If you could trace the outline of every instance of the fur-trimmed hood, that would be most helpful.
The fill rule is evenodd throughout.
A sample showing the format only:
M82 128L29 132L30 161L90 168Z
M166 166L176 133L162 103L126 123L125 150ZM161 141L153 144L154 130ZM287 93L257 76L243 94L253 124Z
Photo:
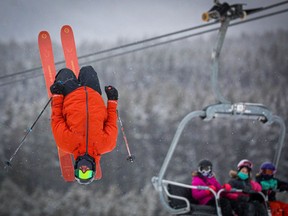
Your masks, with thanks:
M229 172L229 176L232 178L237 178L237 176L238 172L234 170L230 170Z

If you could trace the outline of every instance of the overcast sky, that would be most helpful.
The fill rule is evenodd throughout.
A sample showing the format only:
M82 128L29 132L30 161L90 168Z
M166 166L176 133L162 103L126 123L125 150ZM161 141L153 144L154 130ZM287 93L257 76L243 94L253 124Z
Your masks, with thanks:
M59 32L62 25L68 24L72 26L77 42L81 42L84 40L114 41L121 37L123 38L128 37L132 39L141 39L148 37L164 34L199 25L204 24L201 19L201 14L212 7L213 0L54 0L0 0L0 41L7 41L13 39L17 41L37 41L38 33L42 30L46 30L50 32L53 41L60 41L60 36ZM288 12L272 17L266 18L261 20L231 28L231 34L244 31L246 32L267 31L272 29L283 28L287 29ZM261 6L266 6L283 1L275 0L227 0L228 3L244 3L248 4L243 8L251 8ZM276 10L288 8L288 4L277 8ZM274 10L269 10L264 13L272 12Z

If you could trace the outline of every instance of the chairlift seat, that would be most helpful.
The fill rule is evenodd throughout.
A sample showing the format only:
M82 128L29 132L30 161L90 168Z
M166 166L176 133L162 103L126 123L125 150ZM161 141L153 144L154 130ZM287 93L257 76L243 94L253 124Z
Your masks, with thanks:
M180 196L185 198L188 199L191 205L191 211L187 213L183 214L177 214L180 215L188 215L200 215L213 216L217 215L216 208L211 206L205 205L201 205L197 204L197 202L192 196L191 189L175 185L169 184L167 186L169 193L171 193L173 195ZM186 207L186 203L182 200L174 198L168 197L169 203L169 204L172 208L177 209Z

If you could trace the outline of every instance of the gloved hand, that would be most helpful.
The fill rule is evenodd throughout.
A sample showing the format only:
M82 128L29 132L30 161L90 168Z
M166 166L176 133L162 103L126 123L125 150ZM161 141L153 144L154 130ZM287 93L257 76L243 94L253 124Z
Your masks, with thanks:
M209 185L208 187L214 191L217 192L217 190L215 186L213 185ZM210 190L206 190L206 193L209 194L212 192Z
M230 184L226 183L224 184L223 184L222 188L226 190L227 191L231 191L232 187Z
M217 192L217 188L213 185L210 185L209 188L216 192Z
M50 92L53 94L63 94L64 86L62 82L60 81L56 81L58 82L54 82L50 87Z
M105 86L105 90L108 100L118 100L118 92L116 88L110 85L111 86Z

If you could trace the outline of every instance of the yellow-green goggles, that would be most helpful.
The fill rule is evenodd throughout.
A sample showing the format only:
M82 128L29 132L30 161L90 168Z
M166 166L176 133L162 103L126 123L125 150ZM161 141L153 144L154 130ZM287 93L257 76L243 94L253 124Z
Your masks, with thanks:
M91 170L87 170L84 172L80 169L76 169L75 171L75 175L77 178L85 180L90 179L93 177L94 172Z

